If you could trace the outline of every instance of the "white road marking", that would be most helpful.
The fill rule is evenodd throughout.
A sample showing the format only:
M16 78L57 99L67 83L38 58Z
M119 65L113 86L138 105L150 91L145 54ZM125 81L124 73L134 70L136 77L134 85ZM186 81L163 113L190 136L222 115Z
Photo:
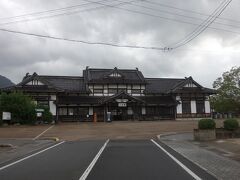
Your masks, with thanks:
M97 154L92 161L88 167L82 175L79 180L85 180L96 163L102 153L107 145L109 141L109 138L104 144Z
M46 151L60 145L64 143L66 141L63 141L59 143L45 149L33 154L21 159L9 164L2 167L0 167L0 171L14 165L30 158Z
M49 130L55 126L53 125L51 126L38 135L34 138L32 139L35 140L37 139Z
M188 168L182 163L173 156L168 152L161 146L156 142L152 139L151 140L152 142L164 152L171 158L180 166L189 174L195 179L198 180L203 180L198 176L192 171Z

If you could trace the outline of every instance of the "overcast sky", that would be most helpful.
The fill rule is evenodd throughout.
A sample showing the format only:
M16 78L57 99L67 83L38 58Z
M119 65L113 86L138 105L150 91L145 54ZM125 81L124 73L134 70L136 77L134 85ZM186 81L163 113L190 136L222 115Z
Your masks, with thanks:
M82 70L87 66L98 68L133 68L138 67L143 73L145 77L173 77L180 78L188 76L192 76L196 81L205 86L212 87L213 81L225 71L229 70L231 67L240 65L240 13L239 15L240 3L238 0L233 0L220 17L214 23L194 40L182 47L178 49L167 52L152 50L122 48L118 48L106 46L92 45L40 38L4 32L0 31L0 74L10 78L14 83L18 83L27 72L31 73L36 72L43 75L82 75ZM103 8L103 5L91 3L81 0L0 0L0 28L52 36L95 42L103 42L127 45L167 47L179 41L191 33L197 26L192 24L200 24L206 16L177 9L176 8L189 10L203 14L211 14L223 0L151 0L145 1L119 0L103 0L100 2L110 5L117 5L123 1L127 2L131 1L131 5L126 3L118 7L130 10L135 12L131 12L121 9L107 7ZM4 18L15 16L78 5L85 4L74 9L68 9L64 11L51 11L33 16L13 18ZM44 16L55 15L59 13L68 13L68 15L60 16L56 16L49 18L41 18ZM176 21L168 20L165 18L175 19ZM101 1L99 0L86 0L89 1ZM145 14L151 14L154 16L148 16ZM153 2L162 3L157 5ZM145 13L140 14L135 11ZM189 23L180 23L184 21Z

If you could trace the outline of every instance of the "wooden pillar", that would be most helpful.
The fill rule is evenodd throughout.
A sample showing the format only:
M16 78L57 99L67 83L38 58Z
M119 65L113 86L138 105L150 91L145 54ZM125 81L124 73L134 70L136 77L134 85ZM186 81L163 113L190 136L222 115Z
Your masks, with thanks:
M93 121L96 122L97 122L97 114L98 113L94 112L93 117Z

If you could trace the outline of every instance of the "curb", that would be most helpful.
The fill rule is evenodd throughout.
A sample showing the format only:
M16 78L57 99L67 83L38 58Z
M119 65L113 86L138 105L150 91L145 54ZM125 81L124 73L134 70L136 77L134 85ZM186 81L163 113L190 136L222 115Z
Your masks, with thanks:
M57 137L45 137L47 138L42 138L39 140L52 140L57 142L61 140Z
M186 132L173 132L165 133L157 135L158 140L160 141L165 145L175 152L179 154L184 157L184 158L188 160L197 166L211 175L217 179L222 180L218 177L213 173L196 162L190 159L186 156L176 151L176 150L169 146L163 141L161 141L161 137L172 135L180 134L189 133L193 131L188 131Z
M15 147L11 144L0 144L0 148L12 148Z
M182 132L169 132L157 135L157 138L160 140L161 137L172 135L181 134L186 133L190 133L194 131L184 131ZM165 144L165 143L164 142L164 144Z

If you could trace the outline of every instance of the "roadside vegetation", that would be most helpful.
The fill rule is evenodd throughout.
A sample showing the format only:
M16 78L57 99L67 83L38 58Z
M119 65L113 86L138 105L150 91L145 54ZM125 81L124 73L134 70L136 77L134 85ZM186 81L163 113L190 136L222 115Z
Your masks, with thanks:
M223 122L224 124L224 129L232 131L237 130L239 127L239 122L235 119L228 119Z
M214 120L210 119L201 119L198 123L198 128L201 129L215 129L216 128L216 124Z
M1 93L0 98L0 109L1 119L2 117L2 112L10 112L11 114L11 119L10 124L17 124L15 123L24 124L34 124L38 121L36 110L37 108L41 108L45 110L44 111L41 118L41 121L45 121L49 123L52 121L52 115L48 108L44 107L38 107L30 97L23 94L24 93L18 92L8 93ZM0 125L2 125L4 120L0 120Z
M230 71L224 72L221 77L220 77L213 83L213 87L217 90L217 94L211 97L211 105L215 112L224 114L229 114L229 113L234 115L237 116L240 114L240 67L233 67Z

